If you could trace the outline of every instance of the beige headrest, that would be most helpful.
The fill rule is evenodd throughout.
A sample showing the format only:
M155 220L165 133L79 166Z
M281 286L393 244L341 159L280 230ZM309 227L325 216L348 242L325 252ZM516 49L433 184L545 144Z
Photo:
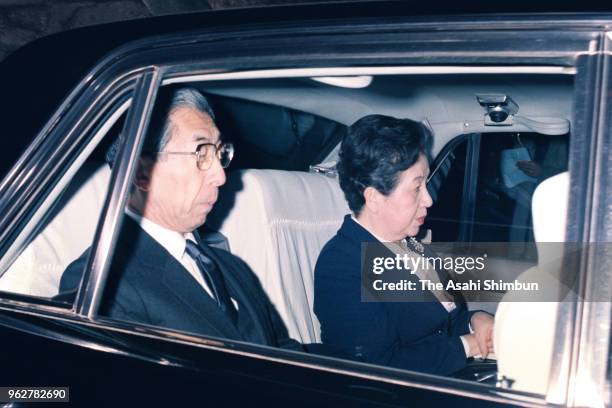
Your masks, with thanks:
M512 388L519 390L543 394L547 391L551 366L558 309L559 303L538 301L530 302L518 301L512 302L512 294L506 294L497 309L494 337L495 350L498 360L498 374L514 381ZM555 258L560 258L559 247L545 243L564 241L566 225L569 184L569 174L565 172L543 181L536 189L532 198L532 206L534 233L538 246L538 265L546 265L546 273L536 267L527 270L517 278L521 281L537 281L558 284L549 273Z
M219 231L227 237L231 252L244 260L259 278L262 285L283 319L292 337L303 342L318 342L320 334L319 322L313 312L314 288L314 269L319 253L326 242L336 233L349 210L337 180L320 174L292 171L268 170L246 170L228 175L227 184L221 188L218 203L207 219L208 226Z

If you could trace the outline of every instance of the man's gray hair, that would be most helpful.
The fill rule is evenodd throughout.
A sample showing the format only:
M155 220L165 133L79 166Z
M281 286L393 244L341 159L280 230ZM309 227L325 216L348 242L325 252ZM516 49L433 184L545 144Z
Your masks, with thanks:
M174 129L170 116L175 109L184 107L194 109L200 112L208 114L214 121L215 115L206 98L196 88L161 88L158 94L152 118L142 150L143 154L155 157L156 153L164 150L172 135ZM107 152L106 156L106 160L111 166L114 161L118 150L123 141L123 134L115 140Z

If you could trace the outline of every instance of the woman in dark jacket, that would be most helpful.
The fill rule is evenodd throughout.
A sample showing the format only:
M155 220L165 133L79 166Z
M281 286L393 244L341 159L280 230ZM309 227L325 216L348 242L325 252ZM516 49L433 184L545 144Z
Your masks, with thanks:
M443 290L434 292L421 289L420 280L427 279L444 283L448 278L444 271L428 271L427 266L410 271L395 269L373 272L372 262L376 255L392 258L397 254L429 255L427 248L414 238L423 223L432 202L426 187L429 168L426 152L429 135L427 129L417 122L380 115L368 115L352 125L342 143L338 168L340 184L352 213L346 216L340 230L323 248L316 265L314 310L321 324L321 340L365 362L436 374L450 374L463 368L468 358L477 354L486 355L492 350L493 317L485 312L469 312L461 297ZM381 287L381 281L403 281L413 281L412 290L372 292L372 287ZM376 279L378 286L372 286Z

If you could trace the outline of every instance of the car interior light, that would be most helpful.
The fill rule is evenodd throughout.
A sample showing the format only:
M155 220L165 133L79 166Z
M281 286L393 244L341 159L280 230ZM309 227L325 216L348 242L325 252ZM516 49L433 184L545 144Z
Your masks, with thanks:
M364 88L368 87L371 83L373 78L370 76L331 76L327 77L311 77L311 80L338 87L347 88Z

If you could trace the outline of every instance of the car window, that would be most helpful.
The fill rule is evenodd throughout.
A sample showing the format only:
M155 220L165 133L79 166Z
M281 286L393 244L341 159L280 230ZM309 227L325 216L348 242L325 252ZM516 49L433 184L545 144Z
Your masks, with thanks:
M478 171L475 184L477 197L471 234L471 240L477 242L534 242L533 229L530 215L524 216L521 212L523 207L529 212L534 189L543 181L568 169L567 159L569 135L550 136L533 133L492 133L481 135L479 144ZM461 136L448 145L435 162L436 170L428 184L434 203L431 211L430 226L439 231L434 239L438 241L451 241L460 237L459 228L461 221L461 206L447 204L443 194L452 197L461 197L464 192L463 182L465 173L466 147L471 136ZM443 226L440 221L458 226L454 230L451 225Z
M91 245L109 186L111 169L105 159L110 140L119 134L123 126L128 105L125 98L120 98L92 127L86 139L93 140L81 149L83 153L68 167L63 176L53 188L48 196L55 198L44 202L32 219L40 221L27 225L4 258L0 279L0 290L6 292L70 302L75 295L57 297L60 291L60 280L65 269Z
M226 340L304 351L303 344L321 345L322 354L368 362L359 350L347 354L328 349L315 308L315 265L323 247L337 232L350 211L337 178L302 171L338 146L350 120L337 120L346 110L335 103L348 99L382 113L418 117L431 125L436 150L428 186L434 202L427 223L433 242L512 242L512 234L522 233L516 243L534 242L530 217L514 220L516 208L528 209L536 184L567 168L568 135L547 136L533 132L506 132L504 127L491 128L483 122L483 110L474 97L472 78L446 76L442 82L430 75L417 78L397 76L373 78L374 89L339 90L312 85L325 97L308 101L309 110L263 103L256 95L256 80L241 90L240 99L207 92L209 86L217 91L224 85L187 81L159 87L152 114L132 178L100 306L95 314L101 318ZM547 78L567 98L558 100L559 122L568 126L570 83L565 77L556 82ZM494 77L482 82L490 88L503 79L514 80L531 96L537 96L539 78ZM517 163L523 161L540 163L542 171L531 181ZM79 282L86 255L81 255L67 272L73 282ZM537 260L527 253L520 255L531 264L518 263L509 273L516 277ZM533 184L523 198L507 190L530 180ZM496 362L485 361L483 367L492 386ZM172 107L173 99L194 102L199 108ZM456 127L482 127L482 131L456 135ZM397 93L400 84L414 86L416 90L403 96ZM526 112L536 104L525 97L519 100ZM274 99L274 89L267 80L264 87L267 98ZM490 310L494 312L505 291L499 290ZM470 372L463 372L457 378L476 380ZM238 82L225 85L230 89L241 88ZM205 105L192 101L204 97ZM447 121L462 119L450 126Z
M549 136L532 133L523 133L483 135L481 142L477 189L477 195L473 235L473 240L484 242L534 242L531 214L531 200L535 189L542 181L567 170L568 135ZM517 245L516 250L521 249Z
M292 20L280 25L224 25L236 20L196 15L188 26L172 17L172 29L204 28L170 35L169 24L153 38L140 38L155 30L130 29L127 23L105 40L107 50L123 43L83 77L37 139L48 142L31 146L15 168L21 178L5 179L1 186L0 277L10 284L14 264L33 274L28 283L42 284L35 272L48 269L61 272L68 306L81 282L82 293L72 311L38 307L37 298L13 303L15 292L49 298L56 289L5 289L0 307L43 321L58 317L70 326L71 336L55 335L97 353L111 353L130 365L134 358L159 372L186 368L191 374L215 371L274 384L293 383L308 390L321 377L321 389L336 386L353 401L410 404L426 391L435 402L449 396L481 400L473 405L514 400L519 404L580 404L596 385L596 364L573 353L591 350L594 329L609 323L578 302L558 311L555 302L525 302L518 310L505 288L492 290L506 312L498 314L493 335L498 362L465 359L475 348L462 340L476 328L464 312L458 320L451 318L469 288L453 289L452 298L434 298L412 313L404 302L367 302L350 290L362 284L358 277L332 273L325 307L339 318L327 319L313 307L318 279L313 273L323 250L351 213L332 164L347 126L369 114L387 115L425 125L433 133L430 191L433 199L422 243L411 239L396 241L395 246L424 256L428 241L511 244L520 252L503 254L499 278L528 278L539 258L530 253L537 229L528 209L539 188L552 179L562 181L557 190L539 201L547 215L544 227L556 225L554 239L588 240L601 234L599 190L604 178L600 148L606 148L602 92L605 40L600 21L587 16L576 23L573 16L458 16L450 19L411 16L386 23L381 19L318 20L314 26ZM101 108L109 84L125 83L137 77L139 85L123 134L118 128L99 143L91 143L90 132L105 121L80 114ZM104 224L92 208L70 202L82 179L97 173L108 152L122 152L114 159L112 194L106 198ZM182 111L174 123L162 124L166 91L189 86L208 98L215 115ZM46 241L51 225L63 231L75 223L83 235L67 234L79 241L68 262L36 261L38 241ZM579 270L564 268L589 290L598 284L588 258L583 258ZM327 260L332 271L358 259L357 252ZM73 340L81 325L111 336L88 336L87 342ZM458 365L437 371L430 367L451 354ZM571 153L571 175L562 170L563 144ZM76 222L54 222L63 212L75 212ZM303 171L326 157L320 174ZM571 126L573 139L552 146ZM562 171L561 176L543 177L545 167ZM401 225L402 206L389 217ZM418 155L420 179L429 172ZM27 138L13 145L11 151L23 151ZM116 336L119 341L101 344L99 338ZM388 155L375 162L395 162L396 156ZM369 347L383 338L386 343L374 351ZM339 345L322 334L334 332ZM380 383L381 388L361 385L366 381ZM125 44L127 29L136 42ZM85 231L97 227L97 240ZM29 127L38 129L42 121L34 119ZM449 277L442 273L430 275L441 281ZM470 300L471 310L486 309ZM571 177L571 207L566 205ZM71 36L78 42L87 29ZM398 364L395 353L409 357ZM426 196L420 183L413 191ZM464 362L468 371L453 371ZM463 273L450 262L455 276ZM423 224L423 212L413 221ZM46 160L47 151L59 153ZM209 19L219 27L203 25Z
M467 145L474 136L461 136L451 142L440 154L433 166L435 170L428 186L434 201L428 223L434 233L433 240L441 242L458 240L464 238L471 242L504 242L525 243L534 242L531 214L531 200L535 189L542 181L567 170L569 135L545 135L533 133L488 133L479 135L477 141L479 154L477 158L476 176L472 182L466 178ZM450 198L464 197L467 187L474 189L476 199L472 208L462 212L468 204L464 198L460 204ZM520 250L520 245L512 245L515 250ZM473 213L472 218L461 217ZM525 254L534 259L535 254Z
M374 112L412 118L430 126L433 137L431 176L427 187L433 199L425 227L430 230L432 242L510 242L515 229L523 233L517 243L534 243L530 217L514 222L518 198L507 190L514 179L527 181L517 162L532 159L544 168L520 204L526 208L538 183L567 168L568 135L547 135L527 131L507 132L507 127L486 125L482 117L485 111L474 98L474 84L464 76L391 76L373 77L373 88L343 89L322 86L306 78L295 79L296 90L302 90L305 83L317 91L315 97L287 97L287 80L283 80L277 104L267 103L277 95L269 79L262 86L268 99L253 91L259 84L252 80L242 89L239 80L175 83L159 87L150 107L140 106L152 116L138 118L130 125L147 124L143 144L117 157L126 142L124 127L127 106L116 118L117 105L91 129L100 135L73 167L74 176L56 187L62 194L41 209L39 228L31 229L0 281L4 291L62 300L70 305L82 280L109 180L110 164L123 165L128 153L134 156L134 172L121 175L123 184L129 185L120 201L119 221L111 252L105 257L110 267L102 273L101 302L92 306L93 314L100 322L163 331L171 336L182 333L230 342L242 342L331 356L352 364L368 363L360 347L343 354L326 343L318 314L314 311L315 285L314 269L322 249L337 233L350 210L337 177L303 171L336 150L353 118ZM527 95L517 99L529 114L538 94L533 78L497 75L483 79L483 88L492 87L503 79L514 82ZM565 125L570 111L572 82L566 78L550 82L562 97L557 102L557 119ZM64 234L79 244L60 261L48 261L38 244L50 242L54 256ZM191 90L179 100L206 98L206 106L195 111L170 107L175 91ZM96 200L94 209L71 199L83 185L90 190L85 197ZM487 361L473 369L486 371L487 384L494 385L495 362ZM468 297L470 308L494 312L505 294L501 289L489 310ZM511 272L518 276L537 261L528 254L520 254L532 264L515 263ZM422 372L412 367L376 362L380 367ZM479 379L468 371L446 375L473 381ZM240 98L218 92L223 87L241 90ZM343 103L347 100L364 109L348 113ZM82 182L101 172L106 178ZM28 272L28 288L19 287L21 282ZM405 95L400 85L414 87ZM507 156L514 167L503 167ZM52 269L53 279L41 272ZM376 320L367 331L376 332ZM62 221L63 212L73 220ZM457 128L471 129L458 135ZM341 301L333 309L341 310Z
M428 222L429 228L436 233L431 239L440 242L451 242L459 240L462 226L462 201L458 201L458 197L463 197L465 181L467 146L469 141L469 137L458 137L442 151L432 165L432 176L428 183L428 187L434 203L430 211Z

